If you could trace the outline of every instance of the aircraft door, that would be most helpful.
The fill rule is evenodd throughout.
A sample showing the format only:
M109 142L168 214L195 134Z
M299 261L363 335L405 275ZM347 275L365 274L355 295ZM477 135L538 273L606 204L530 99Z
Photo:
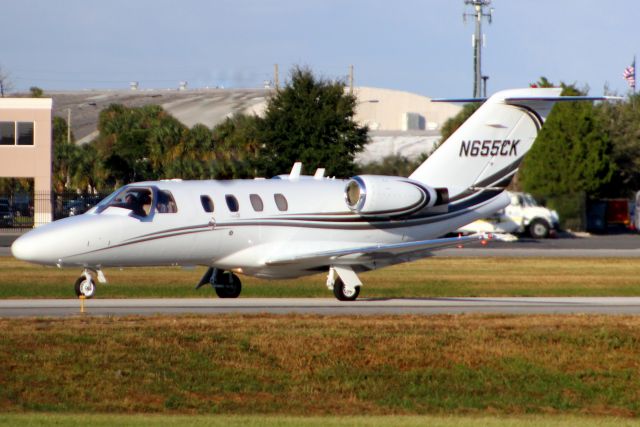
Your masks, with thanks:
M208 225L211 230L215 230L216 226L215 209L214 204L212 200L209 196L205 195L200 195L200 199L203 210L209 215Z
M179 208L171 192L166 190L157 190L156 194L156 198L152 215L152 221L154 232L153 237L158 240L158 244L154 247L165 262L181 264L190 259L193 250L195 238L186 225L190 222L186 212L180 212Z
M206 224L208 231L195 234L192 255L201 262L209 262L216 257L217 251L219 246L218 241L219 237L217 227L216 209L220 206L215 206L212 198L208 195L199 195L201 207L196 211L199 219L195 220L198 224Z

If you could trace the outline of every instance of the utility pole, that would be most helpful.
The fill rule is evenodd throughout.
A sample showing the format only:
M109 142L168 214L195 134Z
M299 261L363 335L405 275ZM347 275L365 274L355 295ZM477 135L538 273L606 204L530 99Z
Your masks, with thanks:
M71 109L69 108L67 108L68 115L67 120L67 143L70 144L71 144Z
M274 86L276 90L279 90L279 68L278 64L274 64Z
M492 18L493 8L489 9L489 11L485 13L484 9L490 5L491 0L464 0L465 5L471 5L474 9L474 13L463 13L463 21L466 22L466 17L473 17L475 24L475 32L472 38L472 46L474 50L474 87L473 96L476 98L480 98L482 93L482 79L483 77L481 69L481 54L483 34L482 33L482 22L483 18L487 18L489 24L492 24Z
M482 75L483 85L483 97L486 98L487 96L487 81L489 78L489 76L485 75L483 77Z
M349 72L349 82L350 94L353 94L354 88L354 66L352 65L350 65Z

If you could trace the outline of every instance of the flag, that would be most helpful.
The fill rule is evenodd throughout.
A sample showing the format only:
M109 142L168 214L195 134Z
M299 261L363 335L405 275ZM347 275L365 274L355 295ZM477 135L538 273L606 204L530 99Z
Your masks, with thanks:
M626 67L623 73L623 76L629 85L631 89L635 90L635 86L636 82L635 77L635 57L633 61L633 62L630 66Z

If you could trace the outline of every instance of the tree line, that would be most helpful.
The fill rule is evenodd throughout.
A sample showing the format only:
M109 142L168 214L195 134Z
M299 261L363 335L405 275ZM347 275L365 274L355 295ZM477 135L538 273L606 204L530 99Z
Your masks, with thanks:
M124 184L137 181L178 178L183 179L221 179L267 177L288 172L296 161L302 161L307 173L313 173L316 167L325 167L327 175L347 177L357 172L354 160L357 153L362 150L368 139L368 129L354 121L357 98L344 90L344 83L325 80L317 77L308 69L295 67L287 84L268 98L265 113L262 117L256 115L236 114L211 128L201 123L189 128L156 104L133 108L114 103L100 112L98 123L98 136L90 143L79 145L67 140L67 123L62 117L55 117L53 124L54 162L54 190L110 191Z

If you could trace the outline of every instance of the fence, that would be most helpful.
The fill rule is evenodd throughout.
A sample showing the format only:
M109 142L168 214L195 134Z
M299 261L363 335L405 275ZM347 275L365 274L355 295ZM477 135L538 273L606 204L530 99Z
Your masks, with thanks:
M49 218L55 220L84 213L104 198L108 194L80 194L76 192L33 192L29 193L19 193L7 195L0 194L0 230L13 230L28 229L43 224Z

